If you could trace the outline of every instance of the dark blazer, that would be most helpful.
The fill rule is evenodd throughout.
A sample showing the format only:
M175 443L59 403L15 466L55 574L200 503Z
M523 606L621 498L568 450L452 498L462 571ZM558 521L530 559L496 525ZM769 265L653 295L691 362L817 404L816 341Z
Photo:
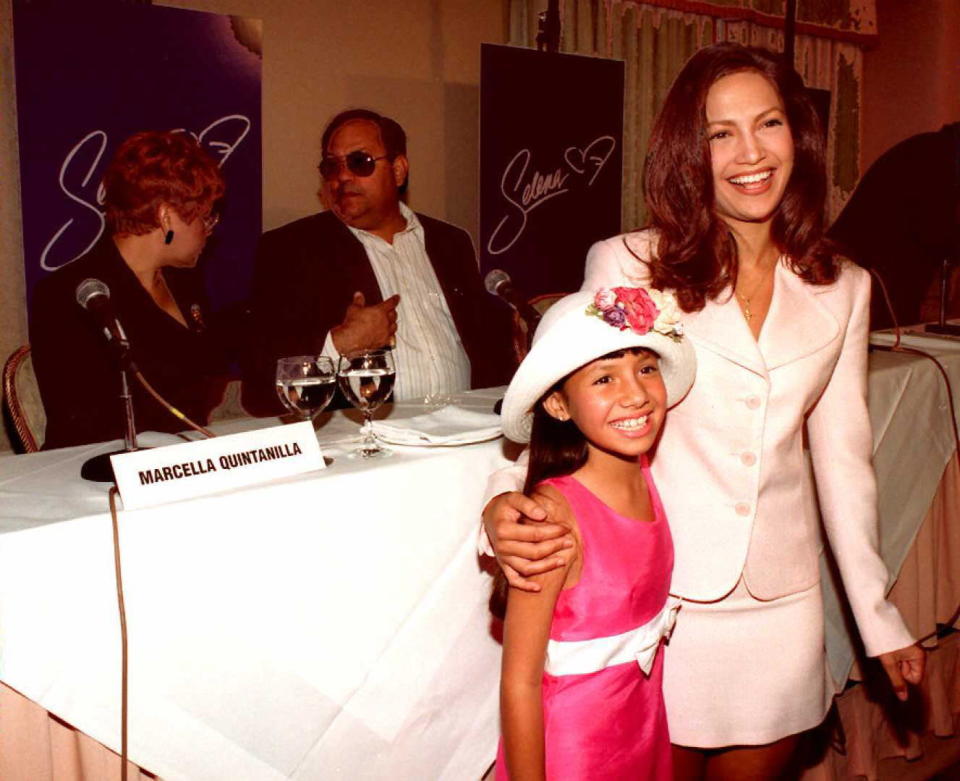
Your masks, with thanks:
M35 289L30 310L29 330L33 364L47 419L44 449L104 441L123 437L124 421L120 399L119 363L113 349L90 315L75 302L77 284L90 277L102 280L110 290L111 303L131 343L132 357L143 374L163 397L197 423L206 423L212 409L220 402L227 379L227 364L218 339L213 336L205 321L204 298L199 272L191 269L164 269L164 277L189 326L185 328L156 305L119 254L111 239L105 236L85 255L44 278ZM179 432L188 427L150 397L132 377L131 388L137 431Z
M330 329L341 323L355 291L362 291L368 305L382 301L381 291L363 245L331 211L309 216L263 234L258 247L252 292L252 346L244 374L243 405L255 415L273 415L284 411L276 396L274 374L277 357L320 352ZM507 383L513 370L511 320L508 308L484 290L471 240L464 230L418 213L424 231L425 247L471 365L471 387L487 387Z

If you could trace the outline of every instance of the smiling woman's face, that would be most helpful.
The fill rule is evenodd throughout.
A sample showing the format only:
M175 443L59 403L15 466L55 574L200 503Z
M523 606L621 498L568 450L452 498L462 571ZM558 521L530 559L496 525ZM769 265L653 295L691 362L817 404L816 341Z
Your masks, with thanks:
M777 210L785 192L793 169L794 145L782 100L773 84L756 71L743 71L719 78L708 91L705 109L715 196L715 211L732 228L739 222L769 222Z

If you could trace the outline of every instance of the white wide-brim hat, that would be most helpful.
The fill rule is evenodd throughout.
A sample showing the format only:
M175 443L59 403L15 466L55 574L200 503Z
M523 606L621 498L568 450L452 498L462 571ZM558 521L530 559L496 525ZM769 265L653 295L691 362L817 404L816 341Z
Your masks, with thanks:
M665 386L668 408L682 400L692 385L696 370L695 352L688 338L683 335L676 303L671 294L643 288L659 308L656 322L643 333L624 323L622 328L609 321L620 317L605 318L596 304L598 294L605 295L604 306L609 308L618 291L635 291L637 288L616 288L602 291L581 291L562 298L547 311L536 330L531 349L518 368L506 392L501 413L503 434L511 440L523 443L530 441L534 405L557 382L592 361L611 352L639 347L650 349L658 354L660 371Z

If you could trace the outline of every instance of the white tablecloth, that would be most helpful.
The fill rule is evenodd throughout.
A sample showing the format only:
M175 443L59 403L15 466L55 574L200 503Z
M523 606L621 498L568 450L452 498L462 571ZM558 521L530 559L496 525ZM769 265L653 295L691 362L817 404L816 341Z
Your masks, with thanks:
M394 457L371 464L345 459L340 448L326 449L337 461L326 471L257 488L120 515L120 529L130 653L130 758L169 781L216 779L478 779L492 759L496 744L499 647L490 635L487 608L489 577L479 569L476 551L477 513L486 475L505 463L502 439L459 448L398 448ZM119 746L120 648L107 487L78 479L80 463L110 446L94 446L0 459L0 680L114 750ZM320 432L321 443L355 433L357 425L338 414ZM487 412L498 394L488 391L471 396ZM413 414L423 410L400 407L393 414Z
M500 440L459 448L405 449L377 464L349 461L333 448L336 463L325 472L234 493L120 515L131 658L130 759L167 779L457 779L477 779L492 759L497 736L498 645L490 636L486 603L490 579L479 570L475 549L478 506L487 474L508 462ZM81 462L106 445L0 459L0 680L107 746L119 747L119 636L106 488L77 478ZM881 506L881 543L891 572L896 573L925 514L953 448L944 386L934 366L923 358L878 352L871 355L870 398ZM836 680L847 679L853 643L826 571L828 651ZM339 414L320 430L321 443L354 433L356 424ZM938 351L954 378L960 378L960 353L945 346ZM473 395L479 409L490 410L496 391ZM393 414L412 415L423 410L401 405Z
M933 362L920 356L878 350L870 354L869 405L874 435L874 464L877 475L881 553L891 575L888 586L892 586L934 497L945 467L955 449L946 383ZM826 554L821 557L826 626L826 642L831 672L839 689L846 683L859 643L849 610L846 606L835 570L831 567ZM921 349L936 357L945 367L953 384L954 402L960 407L960 342L945 339L905 337L903 344ZM887 346L893 342L884 332L872 335L872 342Z

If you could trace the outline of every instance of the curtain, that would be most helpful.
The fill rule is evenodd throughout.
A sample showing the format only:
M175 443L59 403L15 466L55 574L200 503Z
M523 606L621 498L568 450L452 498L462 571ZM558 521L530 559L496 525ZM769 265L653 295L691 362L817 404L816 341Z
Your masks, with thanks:
M839 214L843 206L852 193L859 179L861 86L863 69L862 50L858 45L841 39L804 35L795 36L795 66L807 86L830 91L829 126L827 136L827 159L829 189L827 207L828 219L831 223ZM779 29L743 22L727 23L725 39L781 51L783 47L783 34Z
M662 1L662 5L631 0L561 0L561 51L624 60L625 70L622 227L625 231L643 226L647 222L641 184L646 150L652 122L672 82L684 63L696 50L716 41L729 40L779 51L783 49L782 19L771 14L778 9L782 15L781 0L751 0L770 14L738 8L749 0L729 0L725 3ZM861 42L869 38L862 30L876 31L864 21L870 15L862 12L853 16L858 28L849 34L825 26L822 30L811 23L805 23L796 39L796 66L808 86L830 90L830 116L828 132L829 220L834 219L853 190L859 177L860 124L859 120L862 71ZM510 0L510 42L515 45L535 46L538 13L546 9L547 0ZM865 8L867 0L845 0L847 6ZM688 7L711 13L693 13Z

